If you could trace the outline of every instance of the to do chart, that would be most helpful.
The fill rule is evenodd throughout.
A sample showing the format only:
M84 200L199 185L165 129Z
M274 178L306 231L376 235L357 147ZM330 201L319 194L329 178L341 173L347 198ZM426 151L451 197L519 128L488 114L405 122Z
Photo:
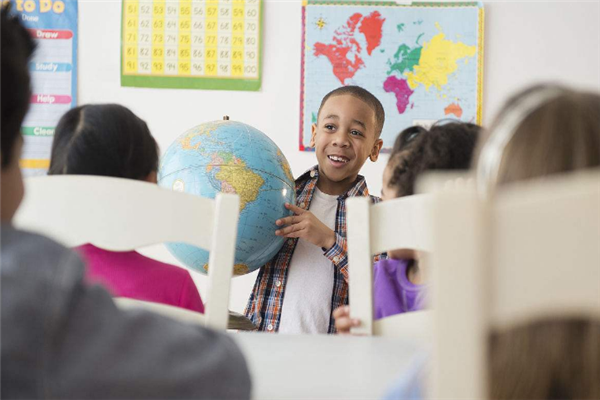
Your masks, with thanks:
M261 0L123 0L123 8L121 81L123 86L252 90L259 90L261 80Z

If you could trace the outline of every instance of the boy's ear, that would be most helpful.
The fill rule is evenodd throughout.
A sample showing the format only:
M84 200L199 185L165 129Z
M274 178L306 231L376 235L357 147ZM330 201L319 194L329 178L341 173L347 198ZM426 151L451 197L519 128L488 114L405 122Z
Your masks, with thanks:
M311 147L315 147L316 141L317 124L313 123L311 129L311 138L309 146Z
M377 161L381 149L383 145L383 141L382 139L378 139L375 143L372 149L370 154L369 159L373 162Z

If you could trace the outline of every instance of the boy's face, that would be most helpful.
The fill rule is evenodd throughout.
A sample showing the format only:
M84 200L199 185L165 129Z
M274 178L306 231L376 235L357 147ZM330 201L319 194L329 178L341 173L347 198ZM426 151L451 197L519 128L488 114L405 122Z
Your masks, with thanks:
M22 137L19 136L14 145L9 165L2 168L1 173L0 188L1 192L0 207L0 218L3 223L9 223L12 219L18 208L23 198L24 192L24 187L21 173L19 165L19 161L23 142Z
M374 110L363 101L351 95L337 95L329 98L320 111L317 124L313 124L312 131L311 146L315 147L319 167L320 177L318 184L319 189L329 194L342 194L351 187L365 161L369 158L373 161L377 160L382 144L382 140L376 137L376 119Z

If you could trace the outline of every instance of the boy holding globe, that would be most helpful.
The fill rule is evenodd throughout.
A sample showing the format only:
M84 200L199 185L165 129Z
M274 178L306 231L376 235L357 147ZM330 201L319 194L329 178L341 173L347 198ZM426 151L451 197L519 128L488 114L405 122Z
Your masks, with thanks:
M353 196L369 196L365 180L358 172L367 160L376 161L383 143L379 137L383 127L385 117L383 108L379 100L366 90L356 86L346 86L334 90L325 96L320 105L317 121L312 127L311 145L315 148L318 164L296 179L296 205L285 204L295 215L277 220L278 229L276 234L287 239L278 254L260 270L246 309L246 314L262 331L288 333L335 333L334 321L331 316L333 310L348 302L348 277L346 231L346 198ZM371 196L372 201L377 202L378 198Z

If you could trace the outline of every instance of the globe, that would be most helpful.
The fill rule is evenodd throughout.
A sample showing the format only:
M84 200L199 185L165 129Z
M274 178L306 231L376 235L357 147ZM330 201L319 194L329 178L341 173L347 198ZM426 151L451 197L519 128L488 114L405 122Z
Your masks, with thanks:
M285 239L275 235L275 221L290 214L283 204L295 202L294 179L288 162L276 144L262 132L244 123L226 120L201 124L190 129L177 138L169 147L161 160L158 177L159 186L203 197L214 198L219 192L237 194L240 198L240 215L236 245L234 275L243 275L256 270L272 259L282 246ZM208 252L200 248L183 243L167 243L167 248L178 260L191 269L206 273L208 266Z

